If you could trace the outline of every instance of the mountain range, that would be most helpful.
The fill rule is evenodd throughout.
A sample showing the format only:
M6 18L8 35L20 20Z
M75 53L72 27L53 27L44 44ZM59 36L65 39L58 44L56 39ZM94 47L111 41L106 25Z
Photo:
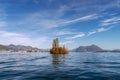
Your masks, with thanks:
M34 47L30 46L18 45L11 44L9 45L4 45L0 44L0 52L46 52L50 51L46 49L41 49ZM70 51L75 52L120 52L120 49L111 50L107 50L103 49L96 45L91 45L87 46L79 46L79 47L72 50Z
M42 49L41 49L29 46L19 45L9 44L11 45L4 45L0 44L0 52L7 52L5 51L12 52L40 52L47 51Z
M72 50L72 51L77 52L120 52L120 50L119 49L113 50L107 50L103 49L96 45L91 45L87 46L81 46Z

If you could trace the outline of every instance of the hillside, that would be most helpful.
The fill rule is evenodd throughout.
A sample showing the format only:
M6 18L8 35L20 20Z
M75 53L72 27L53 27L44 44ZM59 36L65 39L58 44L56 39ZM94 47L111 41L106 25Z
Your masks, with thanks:
M0 52L42 52L46 50L39 49L34 47L21 45L14 45L12 44L8 45L4 45L0 44Z
M103 51L103 49L95 45L91 45L89 46L81 46L73 50L73 51L78 52L94 52Z

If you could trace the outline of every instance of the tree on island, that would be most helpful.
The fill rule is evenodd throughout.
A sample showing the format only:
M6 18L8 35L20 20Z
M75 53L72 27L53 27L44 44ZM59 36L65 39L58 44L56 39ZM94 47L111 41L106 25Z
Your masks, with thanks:
M50 53L53 54L67 54L68 52L68 50L64 47L66 46L60 47L59 46L59 42L58 38L57 38L53 40L52 48L50 49Z

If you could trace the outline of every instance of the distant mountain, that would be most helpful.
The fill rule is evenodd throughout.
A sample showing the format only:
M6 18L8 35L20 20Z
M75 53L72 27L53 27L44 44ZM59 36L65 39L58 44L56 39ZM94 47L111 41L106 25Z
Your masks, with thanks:
M8 47L4 45L1 45L0 43L0 50L8 50Z
M18 52L22 52L20 51L24 52L22 51L27 52L42 52L47 50L39 49L34 47L21 45L12 45L14 44L6 45L1 45L0 43L0 51L5 52L5 51Z
M89 46L81 46L73 50L73 51L78 52L96 52L103 51L103 49L95 45L91 45Z
M16 50L28 50L37 49L39 48L34 48L30 46L17 45L15 45L12 44L7 46L9 49Z

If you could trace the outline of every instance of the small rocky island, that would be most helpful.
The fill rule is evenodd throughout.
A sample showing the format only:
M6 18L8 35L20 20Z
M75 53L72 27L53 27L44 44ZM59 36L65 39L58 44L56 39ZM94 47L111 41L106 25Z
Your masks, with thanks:
M59 46L59 42L58 38L57 38L53 40L52 48L50 49L50 53L53 54L67 54L68 52L68 50L64 47L66 46L60 47Z

